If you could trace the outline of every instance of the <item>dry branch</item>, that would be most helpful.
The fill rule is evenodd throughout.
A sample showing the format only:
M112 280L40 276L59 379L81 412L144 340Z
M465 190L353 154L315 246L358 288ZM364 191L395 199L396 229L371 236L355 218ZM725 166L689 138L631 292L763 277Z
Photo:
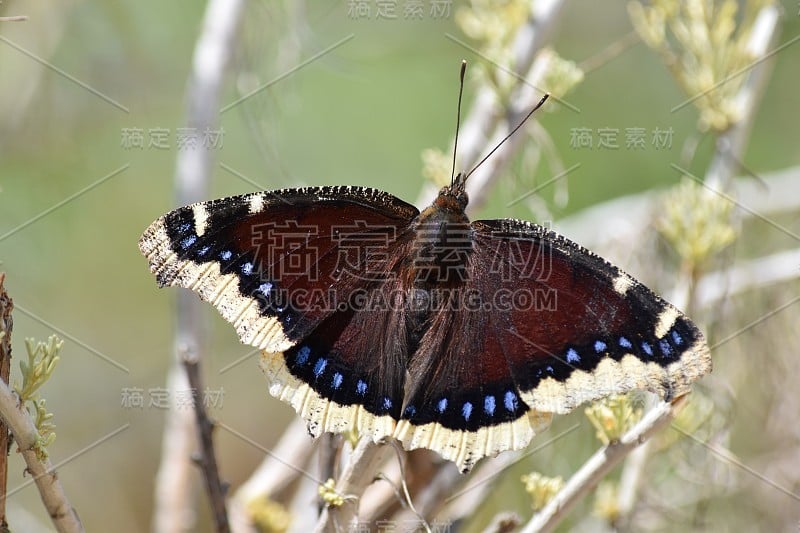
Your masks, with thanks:
M366 437L361 439L335 487L336 492L345 497L346 501L340 507L329 507L325 508L315 528L315 533L327 533L342 530L347 531L350 523L357 515L359 501L366 488L372 483L379 467L392 452L392 447L385 445L378 445L373 443L370 438Z
M220 477L217 464L213 441L213 433L214 425L207 415L201 394L202 386L200 375L199 361L186 358L184 362L190 388L194 394L193 406L196 418L197 430L199 434L200 448L199 456L196 461L202 470L207 492L210 501L216 532L221 533L226 533L230 531L225 501L226 489Z
M27 466L27 471L33 477L43 503L54 525L59 532L84 532L83 527L74 509L71 505L61 485L54 468L49 459L41 451L41 437L30 415L15 392L13 392L7 383L0 379L0 416L11 431ZM0 273L0 300L6 309L12 305L7 295L3 286L5 275ZM3 337L0 342L3 346L10 346L10 320L3 320ZM6 453L4 448L0 453Z
M206 350L203 304L194 296L182 291L178 295L175 351L168 381L171 403L168 413L162 444L162 456L156 481L153 529L159 533L183 532L194 519L193 467L190 458L196 443L192 411L176 409L176 391L189 389L189 384L181 366L185 357L201 361ZM245 4L243 0L211 0L206 7L201 33L195 46L192 66L187 89L186 125L198 131L213 130L218 122L218 113L224 81L238 34L238 30ZM212 167L212 151L205 149L179 150L176 165L175 180L177 203L183 205L207 198Z
M463 121L459 137L458 170L467 171L490 149L512 129L518 122L541 98L542 92L535 90L552 58L547 54L539 55L540 51L547 45L559 20L566 2L562 0L532 1L530 16L514 37L513 56L515 86L515 108L506 112L498 108L498 100L493 89L486 85L479 89L472 107ZM507 141L504 147L471 176L466 188L470 198L470 211L476 210L483 204L496 180L507 166L520 146L524 136L519 134ZM417 199L417 205L428 205L435 198L437 191L433 183L426 183Z
M250 503L259 499L269 499L284 503L292 496L299 494L291 488L297 488L297 483L301 477L310 477L305 470L314 450L314 441L309 437L306 422L297 416L284 431L278 443L272 448L257 469L253 472L248 480L240 486L230 500L229 508L232 530L238 533L253 533L257 531L251 520L248 509Z
M544 532L552 531L559 522L585 495L593 489L612 468L618 464L632 451L669 423L674 417L677 409L681 407L685 401L685 395L672 403L661 402L652 409L616 443L612 443L598 450L569 480L562 489L548 502L546 506L529 521L523 529L522 533Z
M8 386L10 382L10 370L12 353L11 340L11 335L13 328L13 319L12 314L13 302L6 292L4 287L5 273L0 273L0 336L0 380ZM9 428L0 420L0 530L5 531L9 529L6 516L6 500L8 489L8 466Z

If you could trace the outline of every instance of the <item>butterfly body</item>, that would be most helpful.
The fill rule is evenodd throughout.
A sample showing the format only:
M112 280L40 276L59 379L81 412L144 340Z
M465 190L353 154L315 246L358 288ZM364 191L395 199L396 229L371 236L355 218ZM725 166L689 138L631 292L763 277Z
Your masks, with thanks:
M271 394L291 404L308 423L311 434L355 430L376 440L393 436L410 449L426 446L467 470L481 457L524 447L555 413L565 413L586 401L635 389L647 389L667 399L686 393L693 381L710 370L710 357L702 334L682 313L605 260L541 226L518 220L468 220L463 176L459 176L423 212L384 192L358 187L329 187L281 190L233 197L179 208L155 221L143 234L139 245L160 285L178 285L196 291L234 325L241 340L262 350L261 365L269 380Z

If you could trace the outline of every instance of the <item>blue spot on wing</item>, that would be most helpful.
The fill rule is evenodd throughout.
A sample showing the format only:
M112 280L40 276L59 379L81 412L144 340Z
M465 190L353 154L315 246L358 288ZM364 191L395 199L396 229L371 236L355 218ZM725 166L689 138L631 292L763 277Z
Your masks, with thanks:
M642 342L642 348L644 351L648 356L652 356L653 354L652 348L650 344L646 342Z
M489 395L484 398L484 411L487 415L492 416L494 415L496 405L494 396Z
M390 410L392 406L392 402L390 398L386 396L384 396L382 400L382 406L385 411L389 411Z
M663 354L668 357L672 355L672 348L669 343L666 339L660 339L659 344L660 348Z
M314 375L318 378L322 375L324 371L327 364L327 359L321 358L316 361L313 371Z
M270 291L273 287L272 283L266 282L264 283L263 283L258 287L258 291L262 293L265 296L269 296Z
M440 413L444 413L447 407L448 402L446 398L442 398L438 401L437 406L437 411Z
M307 346L302 346L297 352L295 358L295 363L300 366L305 365L310 357L311 349Z
M471 415L473 407L471 403L469 402L465 402L462 407L462 414L464 418L464 419L468 421Z
M566 356L566 360L568 364L575 364L580 363L580 357L576 350L574 348L570 348L567 352Z
M504 405L506 409L510 412L514 412L518 407L518 399L515 393L511 391L507 391L504 396Z
M363 396L365 395L367 389L367 385L364 381L359 379L356 385L356 391L358 395Z
M633 348L632 347L632 343L624 336L619 338L619 345L624 348L629 349Z
M190 235L182 240L180 243L180 247L185 250L191 246L197 241L197 237L194 235Z
M343 377L341 373L337 372L333 374L332 383L332 387L335 389L339 389L341 386L343 381Z
M683 344L683 339L679 333L676 330L672 330L671 335L672 339L676 346L679 346Z
M220 254L220 258L225 261L228 261L232 256L232 252L229 250L223 250Z
M594 344L594 348L597 353L601 353L605 351L607 347L606 343L601 340L597 340Z

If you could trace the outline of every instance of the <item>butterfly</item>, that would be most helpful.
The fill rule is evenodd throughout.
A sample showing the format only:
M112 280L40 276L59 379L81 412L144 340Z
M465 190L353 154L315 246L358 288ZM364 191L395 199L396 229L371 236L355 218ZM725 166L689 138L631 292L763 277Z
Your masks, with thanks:
M669 401L688 392L692 383L711 370L710 352L701 332L684 314L614 265L546 227L520 220L468 220L467 174L457 174L424 211L377 189L345 186L309 187L251 193L180 207L153 221L138 243L159 285L189 288L211 304L234 326L242 343L261 349L260 366L268 378L270 394L290 404L307 423L310 433L355 431L377 442L388 437L399 440L406 449L429 448L467 472L480 458L523 448L548 424L553 414L566 413L585 402L636 389L646 389Z

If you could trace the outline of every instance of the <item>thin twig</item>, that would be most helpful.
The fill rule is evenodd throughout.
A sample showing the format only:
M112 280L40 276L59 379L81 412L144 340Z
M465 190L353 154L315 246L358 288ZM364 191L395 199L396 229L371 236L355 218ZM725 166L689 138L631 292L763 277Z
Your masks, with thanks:
M698 308L708 308L718 304L721 300L747 292L782 283L799 280L800 276L800 249L793 249L741 262L723 271L718 271L707 274L700 278L695 289Z
M613 260L612 254L617 250L627 252L638 247L643 241L654 212L663 196L664 190L649 190L644 192L620 197L597 204L569 217L558 220L555 224L556 230L571 239ZM758 182L748 177L738 178L733 186L746 209L741 215L745 221L753 217L753 212L766 216L784 213L792 213L800 209L800 195L796 194L800 181L800 165L777 171L761 174ZM597 231L597 227L603 227L605 231Z
M10 366L12 354L11 335L13 328L13 301L8 295L3 285L5 280L5 273L0 273L0 336L0 380L7 385L10 383ZM9 531L6 513L6 502L8 475L9 428L0 420L0 531Z
M515 88L515 107L509 114L498 109L498 101L494 90L486 85L480 88L467 115L463 121L460 133L458 159L461 166L455 171L471 169L482 155L508 133L541 97L542 93L534 90L551 59L548 54L540 55L540 51L548 45L566 4L565 0L532 1L530 16L514 37L512 53L513 57ZM496 178L506 167L519 147L524 136L518 135L504 145L503 149L485 164L468 181L467 189L470 199L470 210L475 210L483 204ZM417 205L428 205L435 197L437 190L431 182L423 185L417 200Z
M739 161L743 156L751 128L755 119L756 111L767 84L775 59L760 62L753 67L738 92L735 99L742 115L734 125L717 138L715 154L706 172L705 181L710 188L717 190L727 190L731 180L739 170ZM777 38L779 31L780 7L769 3L760 10L753 25L754 31L747 45L747 49L751 56L757 58L764 57L770 46Z
M0 380L0 417L10 429L26 463L28 472L32 475L46 509L56 529L60 532L84 532L83 526L64 492L53 466L48 458L38 451L41 444L41 437L30 415L6 382ZM3 286L4 274L0 274L0 302L10 302ZM3 329L3 343L9 342L10 329ZM5 456L6 450L0 450Z
M336 485L335 490L346 499L343 505L336 507L329 507L325 508L315 528L315 533L327 533L342 530L347 531L348 525L357 514L358 502L368 485L372 483L378 468L390 454L392 449L390 446L374 444L369 437L364 437L359 442Z
M404 472L393 461L388 464L383 473L388 482L375 487L361 500L360 514L368 523L374 523L383 516L390 514L396 523L419 522L419 515L428 520L437 516L439 512L447 503L447 496L473 476L467 477L461 474L453 463L441 459L435 452L418 450L411 454L407 454ZM394 488L400 486L406 482L413 499L413 505L416 511L409 509L402 498L398 498ZM481 461L481 467L487 464L487 461Z
M310 460L314 450L313 441L308 434L307 423L299 417L295 417L281 435L279 442L269 450L253 443L266 453L266 457L245 482L241 484L229 501L229 511L232 530L238 533L253 533L257 531L252 522L248 508L252 501L269 499L285 504L297 493L298 481L301 477L312 477L305 469Z
M197 463L202 470L205 483L211 506L215 526L217 533L226 533L230 531L225 502L226 489L220 478L213 443L213 434L214 425L207 415L202 395L202 386L199 368L199 360L190 358L185 358L183 363L187 374L189 385L194 397L193 403L201 451Z
M540 512L533 516L523 529L522 533L544 532L551 531L578 502L584 496L593 489L605 475L631 452L674 419L677 409L681 407L685 401L685 395L672 403L661 402L648 412L636 425L623 435L619 441L603 447L590 457Z
M156 480L153 527L157 533L170 533L184 531L194 519L193 469L190 457L196 441L192 413L188 410L176 408L176 391L188 389L188 383L181 366L184 353L200 361L206 352L205 331L203 304L193 295L181 291L177 296L178 300L173 362L167 380L172 408L168 411L162 443L161 462ZM187 89L186 125L200 132L216 129L223 85L238 34L238 30L245 4L244 0L211 0L206 7L202 29L194 49L193 62ZM213 151L202 146L195 149L179 151L176 163L175 180L177 203L183 205L204 199L208 196Z
M22 16L14 16L0 17L0 22L17 22L24 21L28 20L28 16L20 15Z
M278 497L301 477L312 477L304 467L312 457L314 440L309 436L306 421L296 416L283 432L277 444L269 450L262 448L267 454L260 466L253 472L248 480L240 485L233 497L245 503L253 499L268 497L273 498Z
M649 440L631 452L624 462L617 491L617 504L618 512L614 524L627 523L638 499L639 490L643 480L644 470L649 458L653 442Z
M27 471L33 478L38 489L43 503L54 525L59 532L80 532L85 531L75 511L64 492L54 468L49 459L42 460L37 454L36 447L40 437L33 421L25 408L20 404L19 399L5 383L0 383L0 414L10 429L25 461L27 466Z
M638 499L638 494L643 478L644 470L649 458L653 444L651 440L647 440L631 452L625 460L623 465L617 492L617 515L615 524L624 524L628 521ZM667 300L680 309L684 309L695 299L696 285L692 281L688 272L684 270L679 274L674 287L667 296ZM653 403L652 399L649 403L651 408Z
M193 486L195 482L196 471L190 461L196 441L193 415L190 410L177 408L177 391L186 391L189 387L185 372L170 371L167 381L166 387L170 392L170 410L167 412L162 440L161 462L156 476L154 496L153 531L157 533L175 533L185 530L187 524L193 524L195 519Z
M336 435L332 433L324 433L320 438L318 444L318 466L319 476L322 480L333 479L337 476L337 468L343 443L342 435ZM320 515L324 504L321 499L318 502L318 510Z

